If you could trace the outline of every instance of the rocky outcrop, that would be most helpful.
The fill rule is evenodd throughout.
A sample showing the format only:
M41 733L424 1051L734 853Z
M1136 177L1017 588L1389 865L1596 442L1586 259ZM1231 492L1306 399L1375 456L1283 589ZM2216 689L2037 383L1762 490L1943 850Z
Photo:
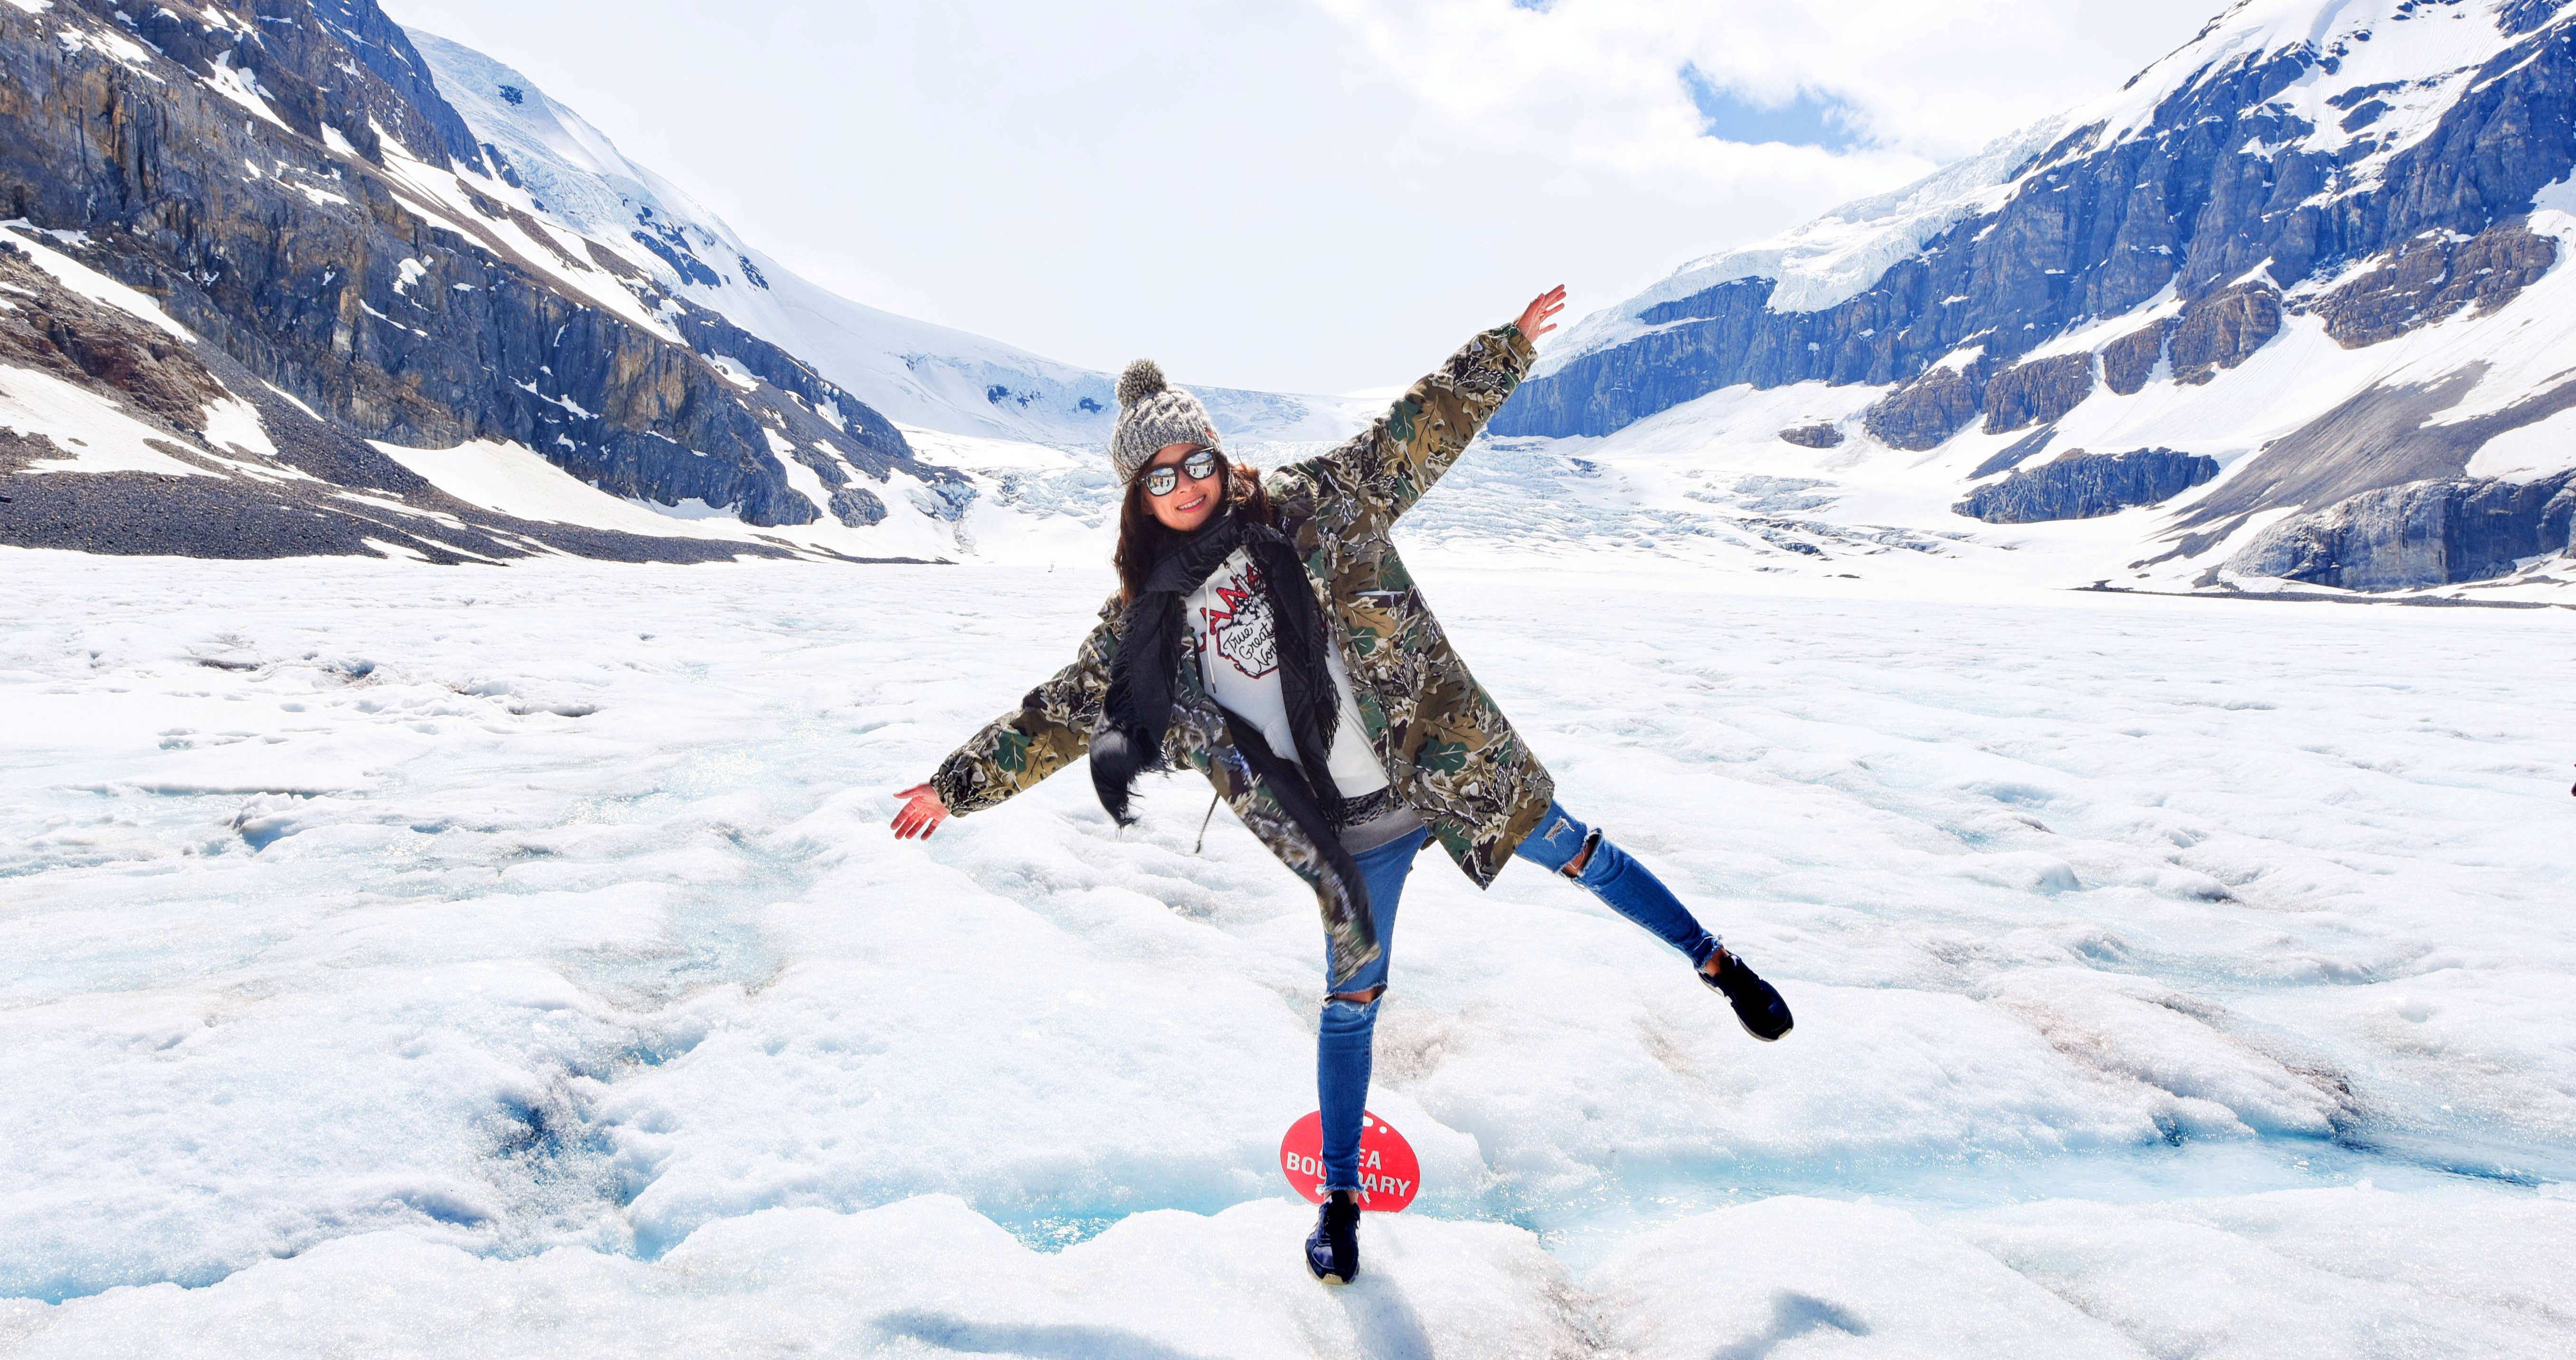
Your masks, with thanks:
M183 439L203 432L208 406L227 397L225 389L191 354L188 347L166 332L66 289L31 263L24 249L0 240L0 364L45 373L124 404Z
M2265 284L2242 284L2196 300L2168 325L2163 350L2175 382L2188 385L2208 384L2219 371L2241 365L2281 330L2284 316L2281 293Z
M909 456L910 451L899 430L879 412L820 376L807 362L738 326L720 314L684 300L670 300L665 312L686 341L699 353L725 359L780 390L831 423L841 427L875 456L866 461L867 470L882 470Z
M481 153L463 120L441 99L404 31L369 0L215 0L193 18L167 6L122 6L111 0L64 0L64 11L85 14L147 44L152 53L190 73L236 72L283 127L314 141L336 136L372 162L380 163L379 129L436 164L476 163ZM92 42L59 22L54 28L73 37L62 45L65 57L120 55L113 42ZM125 91L130 96L149 95L153 63L124 62L148 84ZM151 174L151 167L140 158L123 168L138 177Z
M1987 433L2002 433L2056 421L2089 395L2094 385L2092 356L2088 353L2053 356L2010 366L1982 356L1957 367L1936 367L1901 385L1863 413L1864 428L1891 447L1916 451L1933 449L1983 415Z
M1895 448L1919 451L1934 448L1964 427L1980 413L1987 366L1982 359L1960 368L1933 368L1895 389L1863 413L1864 428L1873 436Z
M2242 364L2279 333L2284 323L2284 303L2280 291L2265 284L2245 283L2211 294L2184 307L2179 314L2156 322L2107 345L2102 353L2106 385L2120 395L2134 395L2155 377L2159 363L2169 364L2165 375L2178 384L2199 385L2212 381L2219 372Z
M851 485L843 485L832 489L829 509L840 522L849 527L866 527L883 521L887 513L884 503L866 490Z
M2226 562L2226 570L2239 576L2280 578L2361 591L2403 590L2490 578L2512 571L2523 560L2576 552L2576 471L2532 483L2479 478L2427 481L2366 491L2328 508L2271 526Z
M370 0L223 0L205 7L122 10L108 0L63 0L41 16L0 4L0 214L73 236L65 247L88 265L152 296L177 321L247 371L249 388L272 383L359 437L434 448L479 438L520 443L611 494L671 504L692 499L729 507L752 525L810 524L826 511L793 488L781 447L833 487L902 470L928 485L958 483L955 472L918 462L892 425L773 346L564 250L553 233L460 181L445 193L422 179L483 156L401 33ZM854 486L829 498L846 522L884 513L872 495ZM712 353L768 381L743 383L709 362Z
M1986 417L1984 428L1987 433L2004 433L2058 420L2089 396L2094 386L2093 358L2090 353L2057 355L2014 365L1995 374L1986 384L1981 403Z
M229 356L63 287L11 245L0 244L0 368L61 382L147 432L143 446L168 461L167 471L62 471L82 461L89 441L58 426L51 434L0 427L0 544L119 554L249 559L289 556L407 554L435 563L506 560L548 551L627 561L694 562L786 554L768 545L643 535L524 520L448 498L378 450L266 387ZM256 409L267 451L210 440L210 407L240 400Z
M2120 396L2136 395L2153 378L2164 357L2164 346L2172 328L2169 318L2129 334L2107 345L2101 353L2104 384Z
M1845 441L1845 437L1838 427L1827 422L1780 430L1778 437L1785 442L1811 449L1825 449L1837 447Z
M2506 0L2499 8L2498 21L2502 32L2518 36L2536 31L2558 15L2566 0Z
M2187 305L2180 317L2116 341L2104 355L2103 381L2117 393L2139 391L2173 343L2176 379L2203 379L2249 355L2282 326L2281 289L2392 251L2430 250L2441 259L2405 265L2330 307L2340 332L2359 341L2475 301L2494 306L2545 268L2540 244L2517 230L2488 233L2527 212L2534 194L2576 168L2576 26L2557 8L2525 7L2523 35L2475 71L2429 131L2390 151L2365 121L2355 139L2329 150L2304 149L2316 127L2276 96L2340 69L2351 53L2307 44L2211 63L2179 86L2136 133L2103 145L2095 128L2078 129L2038 156L2000 207L1979 211L1934 236L1856 295L1815 311L1772 311L1773 279L1737 278L1641 312L1642 334L1570 360L1522 385L1491 427L1506 435L1599 435L1732 383L1767 388L1803 381L1897 385L1876 421L1910 449L1936 430L1956 431L1957 381L1923 376L1946 356L1982 346L1992 371L1968 370L1970 407L1984 405L1983 380L2073 328L2140 308L2170 286ZM2483 20L2427 6L2392 20L2417 25ZM2362 98L2334 113L2341 122L2365 115Z
M2499 224L2467 239L2439 232L2407 242L2376 267L2327 294L2314 308L2326 321L2328 334L2346 348L2361 348L2447 317L2474 303L2482 308L2502 305L2556 264L2556 241L2531 232L2521 219Z
M2026 523L2098 517L2132 507L2152 505L2216 478L2220 467L2213 458L2160 448L2112 454L2090 454L2077 449L2037 467L2012 473L2001 482L1978 489L1954 508L1955 512L1992 523Z

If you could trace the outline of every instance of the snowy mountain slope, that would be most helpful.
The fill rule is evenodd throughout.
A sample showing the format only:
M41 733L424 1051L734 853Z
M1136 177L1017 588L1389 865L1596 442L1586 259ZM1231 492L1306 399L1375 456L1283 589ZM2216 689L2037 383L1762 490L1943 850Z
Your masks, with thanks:
M759 251L675 185L620 154L607 137L517 71L459 43L416 29L409 34L450 102L513 183L528 190L535 211L620 254L674 295L705 306L814 365L819 372L904 424L968 435L1083 446L1102 445L1114 410L1112 376L1043 358L990 339L869 308L813 284ZM1347 400L1196 387L1228 435L1255 440L1312 440L1344 435L1376 412Z
M1616 550L1685 570L1830 582L1853 576L1873 590L1931 588L1918 574L2015 584L2088 585L2098 581L2149 590L2312 588L2296 554L2332 555L2345 581L2440 597L2571 602L2567 557L2534 545L2540 531L2564 545L2576 451L2564 384L2576 347L2576 272L2558 269L2492 312L2466 311L2365 350L2340 346L2317 316L2293 316L2263 349L2198 386L2159 380L2125 395L2101 386L2046 427L1962 430L1928 453L1890 448L1866 428L1887 387L1809 382L1773 388L1730 386L1599 437L1492 439L1410 522L1452 553L1497 563L1539 552L1571 565ZM2103 454L2162 449L2211 459L2219 476L2158 501L2079 518L1988 525L1958 511L1964 500L2038 470L2036 498L2045 503ZM2279 499L2340 503L2380 478L2395 478L2415 500L2363 511L2386 520L2370 538L2400 545L2396 555L2330 537ZM2576 215L2545 208L2529 218L2534 232L2576 251ZM2443 581L2406 544L2443 552L2436 566L2489 564L2477 579ZM2175 549L2242 521L2244 527L2196 552ZM1837 442L1814 448L1782 437L1820 430ZM2225 565L2256 548L2275 557Z
M2016 190L2034 159L2057 139L2070 120L2058 116L2008 135L1977 153L1896 191L1844 205L1767 241L1719 252L1687 263L1639 294L1585 317L1545 350L1532 377L1545 378L1580 356L1621 346L1681 321L1662 319L1664 308L1723 284L1755 278L1777 282L1766 303L1774 310L1810 312L1838 305L1879 280L1897 262L1917 253L1961 221L1998 208Z
M2576 484L2546 425L2570 401L2576 338L2561 321L2569 243L2566 185L2576 167L2576 14L2539 0L2245 0L2123 88L1907 189L1846 208L1770 243L1705 259L1575 328L1495 422L1498 432L1567 441L1566 456L1626 468L1625 448L1651 449L1637 475L1689 447L1682 426L1735 425L1723 409L1777 406L1766 393L1826 389L1765 436L1747 429L1709 456L1748 475L1815 478L1824 519L1964 532L1972 544L2076 549L2069 571L2204 588L2281 580L2355 589L2422 589L2525 575L2563 578ZM2221 469L2214 483L2135 490L2163 508L2137 511L2102 489L2155 459ZM2105 517L2078 530L1990 527L1947 510L1971 495L2029 521Z
M2113 578L2168 589L2290 580L2360 588L2445 588L2474 579L2548 596L2576 496L2558 429L2567 147L2568 24L2551 5L2241 5L2128 87L1899 192L1848 207L1764 247L1708 258L1576 329L1496 421L1503 438L1467 461L1408 527L1425 546L1466 556L1621 553L1743 572L1882 577L1928 566L2068 585ZM704 553L710 536L755 550L1076 562L1096 556L1113 489L1093 453L1108 416L1106 377L849 303L792 275L510 69L425 34L419 49L363 0L246 20L226 6L126 20L105 0L63 8L62 60L204 142L166 141L149 171L216 206L198 219L138 200L113 165L74 152L62 72L28 66L42 112L10 149L32 247L152 288L210 374L293 464L313 439L381 514L415 496L515 522L517 506L550 505L556 548L603 551L589 533L641 533L615 551ZM156 514L137 465L32 485L0 528L15 541L183 551L364 551L382 541L440 560L528 551L417 516L395 530L225 470L179 494L271 526L228 547L202 515ZM1239 452L1265 465L1298 455L1366 420L1369 403L1210 391ZM128 410L139 397L47 341L23 349ZM267 173L231 176L224 143L267 142ZM4 30L24 60L54 50L15 6ZM327 100L305 76L339 52L358 73ZM212 458L195 418L163 412L165 434ZM412 241L374 236L358 204L394 212ZM339 524L324 540L284 531L315 514ZM554 495L548 463L586 493ZM286 220L299 252L267 241Z
M439 96L426 66L371 0L259 0L128 12L109 0L0 7L0 64L13 95L0 111L0 197L11 205L10 299L0 309L0 400L10 452L0 463L0 540L124 552L262 556L383 550L450 562L560 552L677 558L794 553L865 557L950 555L973 484L956 471L917 460L892 423L785 351L656 286L647 272L538 217ZM98 455L92 435L125 452Z

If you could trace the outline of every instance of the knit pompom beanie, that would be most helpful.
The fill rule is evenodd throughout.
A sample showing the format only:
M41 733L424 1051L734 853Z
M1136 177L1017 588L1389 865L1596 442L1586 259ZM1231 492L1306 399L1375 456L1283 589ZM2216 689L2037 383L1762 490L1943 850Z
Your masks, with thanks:
M1194 443L1221 450L1222 446L1205 406L1190 392L1169 385L1157 363L1141 358L1127 366L1115 386L1119 408L1110 443L1112 459L1122 480L1131 480L1159 449L1175 443Z

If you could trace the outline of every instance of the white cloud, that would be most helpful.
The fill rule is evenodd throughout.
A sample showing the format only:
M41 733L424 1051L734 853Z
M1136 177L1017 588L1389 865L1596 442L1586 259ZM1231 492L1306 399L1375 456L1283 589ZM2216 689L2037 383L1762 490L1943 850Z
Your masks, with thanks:
M1701 174L1721 183L1778 170L1702 135L1703 122L1680 75L1686 64L1756 106L1779 106L1806 93L1841 105L1871 148L1846 157L1877 169L1955 159L2003 133L2097 94L2197 30L2203 18L2189 8L2082 0L1838 0L1830 5L1753 0L1564 0L1540 9L1498 0L1315 0L1349 29L1360 48L1432 110L1461 125L1555 150L1571 160L1634 172Z

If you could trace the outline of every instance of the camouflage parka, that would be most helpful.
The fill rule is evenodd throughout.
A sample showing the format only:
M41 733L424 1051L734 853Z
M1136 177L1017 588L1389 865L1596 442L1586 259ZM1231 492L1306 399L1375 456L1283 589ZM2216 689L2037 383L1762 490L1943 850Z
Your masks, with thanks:
M1328 453L1277 469L1265 478L1277 525L1297 548L1350 678L1363 725L1392 785L1471 880L1486 887L1553 800L1553 782L1451 646L1390 539L1393 525L1449 468L1526 374L1534 350L1514 325L1479 333L1360 434ZM1099 716L1125 609L1113 594L1073 661L951 754L930 781L953 814L963 816L996 805L1084 755ZM1190 655L1184 650L1163 755L1167 766L1199 769L1248 828L1317 892L1336 981L1376 957L1378 947L1367 917L1318 849L1246 766Z

